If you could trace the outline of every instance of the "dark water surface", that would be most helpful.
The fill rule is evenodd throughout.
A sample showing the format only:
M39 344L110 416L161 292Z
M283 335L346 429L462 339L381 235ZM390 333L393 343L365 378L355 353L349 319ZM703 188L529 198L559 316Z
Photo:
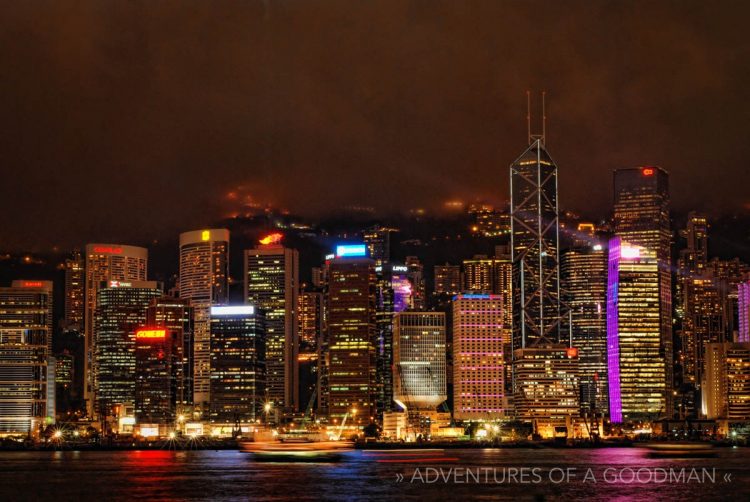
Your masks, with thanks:
M350 452L340 463L257 463L246 454L233 451L128 451L106 452L0 452L0 500L265 500L460 500L477 499L554 500L590 499L597 500L750 500L750 448L719 449L719 458L699 459L653 459L641 448L604 449L523 449L451 450L427 452ZM662 482L672 468L672 478Z

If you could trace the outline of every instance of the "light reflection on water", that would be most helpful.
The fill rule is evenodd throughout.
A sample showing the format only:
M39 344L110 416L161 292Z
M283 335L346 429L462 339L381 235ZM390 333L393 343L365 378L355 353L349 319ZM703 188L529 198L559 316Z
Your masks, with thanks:
M234 451L133 451L111 452L0 452L0 500L16 500L45 498L49 500L134 500L235 500L240 499L295 500L367 500L391 498L408 499L487 499L546 500L583 498L598 500L681 500L689 498L700 500L750 500L750 449L719 449L719 458L699 459L653 459L641 448L608 448L604 449L516 449L446 450L446 455L460 460L443 463L377 463L377 456L358 451L347 454L344 461L332 464L256 463L246 454ZM442 468L445 474L450 468L487 469L539 468L544 481L540 483L513 483L495 484L491 473L487 484L458 483L448 474L449 482L411 482L415 469ZM604 483L604 470L625 468L716 469L716 483ZM547 481L548 475L552 469L574 469L575 479L557 484ZM598 482L582 481L588 468ZM723 478L729 471L733 479L728 484ZM397 483L397 472L405 477L404 481Z

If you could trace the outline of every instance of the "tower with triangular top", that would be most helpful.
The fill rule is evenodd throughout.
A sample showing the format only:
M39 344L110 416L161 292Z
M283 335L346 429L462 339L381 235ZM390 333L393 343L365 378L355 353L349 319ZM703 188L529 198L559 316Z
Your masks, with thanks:
M560 317L561 313L560 296L558 190L557 167L545 147L546 121L543 92L543 120L542 135L531 134L530 96L527 92L529 114L527 115L529 147L510 165L510 187L511 239L513 267L513 350L547 344L560 344Z

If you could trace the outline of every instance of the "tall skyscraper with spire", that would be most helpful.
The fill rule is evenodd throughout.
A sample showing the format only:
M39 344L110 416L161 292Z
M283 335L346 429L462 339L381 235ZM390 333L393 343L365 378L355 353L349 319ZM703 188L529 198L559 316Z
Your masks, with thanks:
M559 343L560 297L557 167L545 148L543 137L531 137L532 143L510 166L511 214L511 236L513 271L513 350L547 343Z

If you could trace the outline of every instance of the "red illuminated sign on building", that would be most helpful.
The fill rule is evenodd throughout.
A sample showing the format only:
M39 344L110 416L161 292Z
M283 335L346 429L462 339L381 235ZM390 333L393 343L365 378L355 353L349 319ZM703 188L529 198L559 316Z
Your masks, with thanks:
M578 349L573 347L572 348L568 348L566 351L567 356L572 358L578 356Z
M21 285L21 287L26 288L38 288L43 287L43 283L40 281L23 281Z
M111 254L121 254L122 252L122 248L120 247L104 246L95 246L94 248L94 252L96 253Z
M655 171L653 168L643 168L642 170L642 174L645 176L650 176L654 175Z
M159 329L147 328L145 329L141 329L136 331L136 340L142 340L155 341L162 340L166 338L166 329Z

